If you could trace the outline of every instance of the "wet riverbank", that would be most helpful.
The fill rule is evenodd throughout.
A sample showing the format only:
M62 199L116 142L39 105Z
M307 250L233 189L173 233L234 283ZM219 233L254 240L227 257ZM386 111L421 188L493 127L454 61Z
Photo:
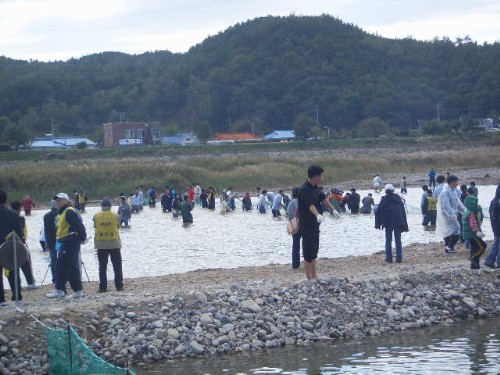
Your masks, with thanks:
M80 301L48 300L44 297L49 287L25 291L24 313L17 312L10 306L2 308L0 343L5 373L42 373L47 370L46 344L40 324L34 321L32 315L48 326L64 328L67 322L73 323L97 354L116 364L124 365L128 360L134 366L177 358L280 348L284 345L308 345L318 341L343 342L437 325L452 324L459 321L500 316L500 281L497 272L470 275L467 251L461 247L457 256L446 255L440 244L406 246L404 263L387 265L381 253L364 256L319 260L320 283L312 284L303 282L302 271L292 271L288 265L274 265L198 271L125 281L125 292L96 293L96 282L85 283L86 297Z

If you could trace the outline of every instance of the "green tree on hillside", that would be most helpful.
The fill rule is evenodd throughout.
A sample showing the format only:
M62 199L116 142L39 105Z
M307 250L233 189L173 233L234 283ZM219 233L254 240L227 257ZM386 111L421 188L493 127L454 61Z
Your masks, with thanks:
M9 124L5 129L3 133L3 139L10 144L16 147L28 145L30 138L30 133L26 126L22 124Z
M445 134L449 134L453 128L453 124L451 122L447 121L429 120L431 121L423 121L421 124L421 128L422 134L430 135Z
M178 124L173 122L171 122L167 124L163 129L164 134L168 136L173 136L179 133L180 131Z
M201 121L194 126L194 130L195 134L199 137L200 140L206 140L213 136L213 132L211 124L207 121Z
M304 114L299 114L293 124L293 129L295 132L295 136L300 139L306 139L312 137L314 133L313 129L317 126L316 121Z
M318 16L262 17L235 25L197 45L184 54L175 54L165 51L135 55L111 52L95 54L63 62L30 62L0 57L0 113L12 123L23 123L33 134L40 135L50 132L52 118L58 134L75 135L91 134L104 123L119 121L121 113L126 113L129 121L159 121L165 124L176 122L179 131L195 131L200 124L210 124L213 132L227 131L231 123L240 120L260 119L260 123L253 121L256 134L264 134L273 129L289 129L301 113L314 118L317 109L321 123L331 124L330 134L349 134L365 119L377 117L391 126L392 133L399 134L411 124L434 119L438 102L441 120L448 121L469 117L474 119L487 117L489 112L500 112L500 63L500 43L478 45L466 37L452 41L446 37L424 42L408 38L396 40L369 34L357 27L330 16ZM428 131L442 131L442 126L429 125Z
M378 117L372 117L362 121L357 125L356 129L356 133L357 137L364 138L372 138L384 135L384 136L388 136L392 134L390 127L386 122L382 120Z

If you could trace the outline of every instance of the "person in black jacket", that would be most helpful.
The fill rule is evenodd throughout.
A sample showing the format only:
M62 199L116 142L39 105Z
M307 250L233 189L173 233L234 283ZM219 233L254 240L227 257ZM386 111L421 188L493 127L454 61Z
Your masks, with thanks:
M359 213L360 201L361 199L359 194L357 193L355 188L350 189L351 193L348 203L348 207L350 210L352 215L353 214L357 214Z
M319 247L320 231L320 226L324 220L322 213L322 204L329 210L335 210L324 193L319 189L319 184L322 180L324 169L320 166L316 165L312 165L308 168L307 175L307 179L298 192L299 228L302 238L302 250L304 261L304 267L306 279L310 281L317 282L316 266Z
M485 266L489 268L500 268L500 203L500 184L498 184L496 189L496 193L494 198L490 204L489 210L491 225L494 235L494 242L492 247L488 256L485 260Z
M5 206L7 199L7 194L4 190L0 190L0 244L2 244L6 241L6 237L14 230L23 243L25 241L20 217L11 209ZM15 287L15 281L14 272L10 272L8 279L12 291L17 291L12 293L12 301L16 300L16 293L17 295L17 301L22 300L21 289L21 285L19 271L17 274L17 290ZM0 264L0 303L1 305L5 304L5 298L3 282L3 268Z
M56 220L58 212L56 201L52 199L50 205L51 210L43 216L45 237L46 241L46 248L50 255L50 266L52 278L52 284L55 284L56 267L57 257L57 253L55 248L56 244Z
M394 237L396 248L396 263L402 263L402 253L401 232L408 232L408 226L404 204L400 196L394 193L394 186L388 183L385 187L386 195L381 200L378 208L375 213L375 229L385 229L386 237L385 247L386 255L386 262L391 263L393 259L392 254L392 235L394 232Z

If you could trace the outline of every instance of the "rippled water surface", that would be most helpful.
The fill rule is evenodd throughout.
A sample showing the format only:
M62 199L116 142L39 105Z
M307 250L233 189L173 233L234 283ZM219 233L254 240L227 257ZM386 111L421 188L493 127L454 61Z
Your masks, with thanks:
M151 209L147 207L139 214L133 215L130 228L121 230L124 277L130 278L178 273L199 269L265 265L270 264L291 264L291 237L286 234L286 220L278 221L272 220L270 211L265 215L255 212L242 212L240 204L237 200L237 211L222 216L218 209L211 211L197 207L193 210L194 224L188 227L182 226L182 219L173 219L171 214L162 213L160 208ZM354 255L367 255L384 249L384 233L374 229L374 215L357 215L343 214L341 220L327 217L321 228L320 258L333 258ZM412 243L426 243L440 241L433 231L424 230L421 224L420 203L421 189L412 188L406 197L409 210L408 219L411 231L402 235L403 246ZM43 216L47 210L35 210L26 220L29 232L28 243L31 250L35 275L38 282L42 280L49 263L48 256L42 253L38 240ZM82 247L82 259L91 280L98 280L98 272L97 259L92 240ZM480 202L487 211L490 202L494 195L496 186L481 186L479 190ZM87 230L93 238L93 226L92 217L101 208L97 207L88 207L86 213L82 214ZM485 219L483 230L487 239L493 239L489 219ZM374 194L376 204L382 195ZM360 195L364 197L368 191L360 191Z
M437 327L415 331L410 331L387 337L368 338L360 342L349 342L334 344L319 343L306 347L289 347L261 352L254 352L203 359L176 360L157 365L153 368L137 368L139 374L191 374L195 375L210 374L277 374L300 375L373 374L500 374L500 322L499 318L479 321L458 323L447 327Z

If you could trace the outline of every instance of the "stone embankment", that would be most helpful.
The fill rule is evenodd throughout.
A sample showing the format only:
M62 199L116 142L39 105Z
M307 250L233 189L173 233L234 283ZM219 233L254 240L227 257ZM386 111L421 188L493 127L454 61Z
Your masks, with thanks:
M464 267L444 271L395 273L388 277L382 273L380 278L353 280L343 277L327 276L317 283L304 282L257 287L253 284L238 283L208 290L203 288L141 298L117 298L80 309L77 302L66 303L62 310L42 310L28 314L7 314L0 323L0 372L4 374L27 374L48 373L49 366L45 339L40 324L32 318L35 317L48 326L65 329L69 320L76 325L80 334L98 355L117 365L137 367L144 363L182 357L203 356L280 347L284 345L304 345L319 341L361 339L367 336L375 336L464 320L500 316L500 272L472 274Z

